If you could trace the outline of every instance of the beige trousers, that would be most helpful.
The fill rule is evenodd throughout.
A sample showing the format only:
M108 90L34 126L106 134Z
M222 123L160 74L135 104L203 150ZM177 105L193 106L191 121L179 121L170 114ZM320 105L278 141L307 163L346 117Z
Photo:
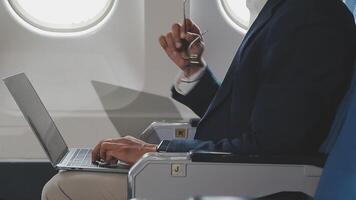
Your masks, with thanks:
M127 200L127 174L109 173L80 172L68 171L61 171L50 180L44 187L42 193L42 200L109 200Z

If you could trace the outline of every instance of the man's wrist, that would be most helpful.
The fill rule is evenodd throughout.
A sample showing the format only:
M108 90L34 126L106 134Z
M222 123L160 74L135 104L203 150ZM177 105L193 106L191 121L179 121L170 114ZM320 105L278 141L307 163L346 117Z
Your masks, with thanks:
M186 78L188 78L200 71L200 70L206 66L206 63L204 59L201 59L199 63L190 65L185 69L183 73Z
M205 66L201 68L195 74L189 77L187 77L181 72L176 79L174 86L175 90L180 94L185 96L186 95L191 91L204 75L206 70L207 66Z

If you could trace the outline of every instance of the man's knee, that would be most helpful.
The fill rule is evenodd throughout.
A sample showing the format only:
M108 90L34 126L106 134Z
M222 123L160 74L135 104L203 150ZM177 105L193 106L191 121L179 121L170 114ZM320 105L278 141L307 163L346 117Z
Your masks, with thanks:
M70 200L66 196L60 185L61 185L61 176L60 174L56 174L51 180L46 183L42 191L42 195L41 199L44 200Z
M44 187L42 193L42 200L67 200L74 199L72 200L87 199L113 199L118 200L127 199L127 175L123 174L98 173L86 172L77 172L63 171L54 176Z

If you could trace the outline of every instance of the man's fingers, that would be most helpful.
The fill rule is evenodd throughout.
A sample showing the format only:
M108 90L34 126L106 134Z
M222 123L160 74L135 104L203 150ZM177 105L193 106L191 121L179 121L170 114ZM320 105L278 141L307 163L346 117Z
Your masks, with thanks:
M174 39L175 44L175 48L179 49L180 47L181 49L181 26L178 24L173 24L172 29L173 41Z
M117 143L104 142L101 144L100 151L100 158L106 160L106 152L111 151L117 150L118 149L120 145L116 144Z
M120 152L121 146L128 145L133 138L131 137L123 137L125 138L115 139L109 139L100 141L99 143L95 145L92 151L92 160L93 162L101 159L105 159L106 161L106 155L108 151L116 152ZM166 42L163 41L163 46L164 46ZM164 40L164 36L162 36L163 38Z
M174 50L176 49L171 49L176 47L169 47L167 40L167 36L165 37L166 36L161 36L159 39L160 44L165 51L168 56L172 59L177 59L178 53ZM170 46L174 45L170 40Z
M93 162L99 159L99 154L101 145L103 141L100 141L99 143L95 145L92 151L92 160Z
M166 41L168 45L168 47L172 52L175 48L174 39L173 38L173 34L172 33L168 33L166 36Z
M126 162L128 158L127 157L127 147L121 145L119 149L111 150L107 151L105 155L106 157L104 158L106 162L113 163L118 161L119 160L125 162Z
M189 42L190 46L189 44L189 49L192 48L199 49L204 47L204 43L201 36L198 34L192 33L188 33L185 37L185 39Z
M112 139L106 139L108 140L103 140L99 142L99 143L95 145L92 151L92 160L93 162L99 160L100 158L100 149L103 142L108 142L114 140Z
M116 163L118 159L115 157L114 152L115 151L107 151L106 154L105 160L106 162L110 162L110 164L114 163L116 160Z
M194 33L189 33L185 35L185 39L190 43L198 39L198 41L201 41L202 37L198 34Z
M185 31L185 26L183 26L184 28L183 27L181 33L184 37L185 32L188 32L195 33L200 35L201 33L200 28L196 25L189 19L186 19L185 22L187 30Z
M168 44L166 40L165 36L160 36L159 41L161 46L165 51L168 47Z

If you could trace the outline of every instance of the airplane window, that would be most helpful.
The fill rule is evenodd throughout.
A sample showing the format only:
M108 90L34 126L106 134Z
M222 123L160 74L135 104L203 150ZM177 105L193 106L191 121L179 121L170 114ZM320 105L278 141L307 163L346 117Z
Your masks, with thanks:
M10 4L17 14L28 23L36 27L47 31L58 32L73 32L85 30L99 23L109 12L113 6L115 0L74 0L25 0L9 0Z
M246 30L248 29L250 22L250 12L246 4L246 0L222 0L222 3L226 11L226 12L229 16L237 25Z

